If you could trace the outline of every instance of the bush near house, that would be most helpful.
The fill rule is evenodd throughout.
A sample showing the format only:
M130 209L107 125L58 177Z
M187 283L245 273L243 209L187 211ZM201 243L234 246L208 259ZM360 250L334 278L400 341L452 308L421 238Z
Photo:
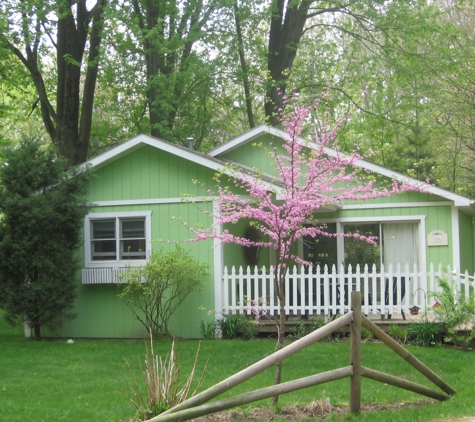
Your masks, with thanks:
M445 340L466 349L471 341L475 336L475 295L467 296L454 286L450 286L447 280L439 279L439 285L442 291L433 294L438 303L433 309L440 317L441 322L444 327L446 335Z
M178 245L174 250L167 251L161 250L154 252L145 266L141 267L130 267L121 276L124 286L123 291L120 295L132 311L135 318L139 321L155 336L168 335L170 318L190 293L203 287L203 280L208 266L200 263L185 250Z
M54 149L43 145L37 139L26 139L14 148L5 150L5 163L0 166L0 244L0 307L6 311L5 318L11 325L21 325L26 322L34 331L35 338L39 340L42 336L41 331L45 326L54 330L62 325L63 321L74 317L71 311L76 294L76 272L78 268L77 250L81 243L81 232L84 217L87 212L85 201L86 190L89 177L87 172L75 173L66 171L66 163L58 157Z

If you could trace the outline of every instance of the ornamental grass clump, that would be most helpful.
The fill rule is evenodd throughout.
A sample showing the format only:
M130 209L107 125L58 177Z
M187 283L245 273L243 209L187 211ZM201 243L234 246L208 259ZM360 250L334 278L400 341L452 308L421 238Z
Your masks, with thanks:
M145 365L139 360L143 384L145 388L145 394L128 361L124 359L131 373L132 379L129 383L131 394L125 394L138 411L136 417L142 421L148 420L181 403L195 395L201 386L206 369L208 361L206 363L196 387L193 391L191 389L196 370L200 348L199 342L191 372L186 381L181 386L180 379L180 371L181 367L177 357L175 346L175 341L173 341L170 354L163 360L161 356L155 355L153 345L153 339L150 335L150 348L146 346Z

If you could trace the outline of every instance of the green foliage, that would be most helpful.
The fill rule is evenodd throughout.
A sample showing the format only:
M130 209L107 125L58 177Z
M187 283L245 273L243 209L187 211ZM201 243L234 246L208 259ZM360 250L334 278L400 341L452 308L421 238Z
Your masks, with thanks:
M432 294L441 305L432 309L439 315L442 323L446 331L445 341L452 342L466 350L471 340L475 337L475 296L472 289L472 295L468 297L454 286L450 286L448 282L443 279L439 279L439 285L443 291Z
M53 148L46 148L37 139L27 139L14 148L6 149L4 153L5 161L0 168L0 211L3 215L0 221L0 307L6 311L5 319L13 325L26 323L34 330L36 339L41 339L41 329L45 326L57 328L67 319L75 317L71 312L74 301L77 281L76 272L78 268L77 251L81 241L81 231L87 207L84 203L88 177L87 173L65 173L65 161L58 158Z
M183 386L180 386L180 374L181 366L177 358L177 354L175 348L175 341L172 341L171 352L164 360L154 352L153 339L151 335L150 340L150 349L146 346L145 366L142 365L140 357L139 360L141 373L146 392L144 395L132 370L129 363L125 360L130 370L132 377L132 381L128 383L132 391L132 396L127 395L128 399L133 403L138 412L138 417L143 421L147 420L181 403L196 394L200 387L206 370L206 365L195 390L191 393L191 387L195 374L200 348L199 343L195 357L193 366L189 376Z
M418 346L429 347L437 346L441 343L442 335L440 325L436 323L427 321L423 321L419 323L415 323L411 324L408 330L408 337L413 344Z
M185 250L177 245L174 250L153 252L145 267L129 267L121 276L124 287L120 296L124 299L136 318L140 322L155 335L168 335L170 318L190 293L202 288L207 266L200 263Z
M200 324L200 328L201 336L206 340L212 340L216 339L216 335L217 325L216 321L208 321L206 322L202 320Z
M310 317L309 321L307 322L303 319L298 320L296 324L291 333L287 336L291 339L297 339L301 338L314 331L326 325L325 317L321 316L316 317ZM341 333L337 332L327 336L320 340L321 342L330 341L337 339L341 337Z
M361 330L361 335L362 339L371 340L373 340L375 337L373 333L369 330L364 327L362 327Z
M304 320L300 319L299 319L296 324L291 330L291 333L287 336L290 338L294 338L298 339L303 337L307 335L308 333L307 327Z
M401 327L395 324L391 324L389 327L389 335L394 339L400 343L404 345L407 341L408 333L408 329L405 327Z
M255 321L248 318L243 314L238 313L234 314L229 312L228 314L224 314L221 318L217 320L217 324L220 331L223 339L235 339L239 338L247 340L251 339L255 336L256 332L255 325L256 327Z

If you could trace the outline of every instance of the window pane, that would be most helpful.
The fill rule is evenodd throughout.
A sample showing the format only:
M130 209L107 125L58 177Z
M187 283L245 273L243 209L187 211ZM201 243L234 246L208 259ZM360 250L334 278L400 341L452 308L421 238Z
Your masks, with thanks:
M418 244L419 235L417 223L408 222L410 223L394 223L382 224L383 242L383 261L386 271L389 267L389 263L393 265L393 271L397 269L397 264L400 264L402 270L407 263L412 270L414 264L419 264L418 259L418 253L419 249Z
M370 270L374 263L379 271L381 263L381 256L379 224L366 224L344 225L344 234L353 233L357 233L365 237L375 236L379 238L376 241L377 245L371 244L357 238L349 237L344 238L345 270L351 264L353 271L359 263L361 269L363 269L365 264L367 264Z
M136 239L132 240L121 240L121 259L146 259L146 254L145 239Z
M116 240L103 240L101 241L92 241L92 261L103 260L116 260Z
M97 221L92 221L92 239L115 239L115 220L99 220Z
M121 238L145 238L145 222L144 218L139 220L121 220Z
M337 264L337 237L318 236L314 238L310 236L304 236L303 243L304 260L313 263L315 267L319 265L322 272L327 265L329 271L331 271L333 265ZM336 223L329 223L324 225L327 233L336 233Z

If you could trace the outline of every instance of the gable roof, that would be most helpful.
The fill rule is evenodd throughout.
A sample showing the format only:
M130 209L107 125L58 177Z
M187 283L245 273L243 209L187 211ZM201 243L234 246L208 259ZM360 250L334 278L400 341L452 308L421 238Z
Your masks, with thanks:
M252 171L243 167L236 163L239 168L230 171L228 162L204 153L199 152L179 145L170 143L158 138L153 137L149 135L140 134L109 150L87 161L80 166L82 168L94 168L98 169L143 146L148 145L159 150L169 153L217 172L222 171L229 175L238 174L244 177L252 177ZM269 181L264 180L264 184L275 189L281 188L276 184Z
M82 166L95 168L99 168L110 163L131 152L145 145L148 145L159 150L172 154L216 171L222 170L226 163L219 159L179 145L170 143L158 138L143 134L140 134L85 162Z
M359 167L392 179L420 187L427 193L439 196L453 202L455 206L464 208L469 206L471 214L475 214L475 210L473 208L475 201L466 197L435 186L430 184L408 176L364 159L361 159L355 162ZM265 134L270 134L287 140L290 136L287 132L267 125L260 125L252 129L209 151L207 155L216 158L245 144ZM308 142L301 138L298 141L311 148L317 149L319 146L314 142ZM325 152L330 156L336 156L342 153L330 148L325 147Z

